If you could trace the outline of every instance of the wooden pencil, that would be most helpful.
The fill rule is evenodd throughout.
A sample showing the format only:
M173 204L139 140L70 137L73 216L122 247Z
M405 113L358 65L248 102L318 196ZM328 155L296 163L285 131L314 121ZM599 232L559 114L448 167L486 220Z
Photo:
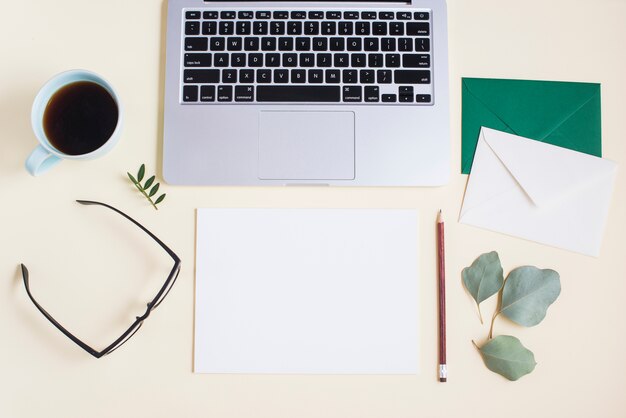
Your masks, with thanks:
M439 382L447 382L446 345L446 322L445 299L445 252L444 229L444 222L441 209L438 214L437 223L437 242L438 264L438 289L439 301L438 305L439 319Z

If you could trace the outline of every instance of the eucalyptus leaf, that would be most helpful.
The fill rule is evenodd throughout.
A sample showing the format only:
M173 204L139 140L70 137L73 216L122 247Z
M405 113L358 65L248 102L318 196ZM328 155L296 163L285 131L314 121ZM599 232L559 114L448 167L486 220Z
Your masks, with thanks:
M482 323L482 315L480 312L480 303L497 293L502 288L504 279L502 266L497 252L494 251L480 255L470 266L463 269L462 273L462 277L464 285L476 302Z
M151 176L146 182L143 188L146 190L152 185L155 179L155 176Z
M561 289L559 275L556 271L549 269L541 269L531 266L524 266L515 269L509 273L503 289L501 307L499 312L517 324L529 327L539 324L545 317L548 308L559 296Z
M155 202L155 205L160 203L165 199L166 195L167 194L161 194L163 195L159 196Z
M160 184L158 183L150 190L149 195L149 197L151 197L155 195L158 191Z
M480 353L487 368L496 373L501 375L509 380L514 381L533 371L537 363L532 352L523 346L518 338L504 335L493 338L481 347L478 347Z
M145 173L145 164L142 164L139 169L137 177L138 181L139 182L141 182L143 180Z

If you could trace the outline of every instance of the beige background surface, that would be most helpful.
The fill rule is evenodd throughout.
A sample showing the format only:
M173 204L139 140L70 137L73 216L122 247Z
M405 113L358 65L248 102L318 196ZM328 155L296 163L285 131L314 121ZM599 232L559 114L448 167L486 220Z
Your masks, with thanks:
M626 170L620 170L601 257L597 260L456 223L466 181L460 172L461 76L589 81L602 83L604 156L622 164L626 162L625 112L626 82L626 0L576 1L449 0L451 111L453 174L450 185L440 188L256 188L162 187L169 194L158 213L129 184L124 174L145 162L150 173L160 169L164 8L162 1L3 0L0 16L0 330L0 417L290 417L626 417L626 330L626 263L623 252L626 233ZM241 376L193 375L194 228L196 207L335 207L418 208L421 213L421 374L417 376ZM22 163L36 143L29 122L30 105L38 89L51 75L70 68L87 68L102 74L117 87L126 105L126 126L120 143L109 156L89 163L65 162L44 177L30 178ZM541 325L527 330L498 320L495 333L513 333L533 350L539 363L534 373L513 384L486 370L470 341L485 338L488 325L480 326L473 303L462 288L459 272L481 252L498 249L506 272L523 263L552 268L561 272L563 292ZM28 301L18 273L18 262L29 266L33 291L57 318L86 340L100 348L140 313L162 279L168 260L141 235L103 209L81 207L72 201L79 198L100 200L115 205L144 223L182 256L184 269L173 291L131 342L109 357L95 361L54 329ZM436 304L434 217L440 206L448 216L447 231L449 384L437 383ZM483 306L487 317L495 301Z

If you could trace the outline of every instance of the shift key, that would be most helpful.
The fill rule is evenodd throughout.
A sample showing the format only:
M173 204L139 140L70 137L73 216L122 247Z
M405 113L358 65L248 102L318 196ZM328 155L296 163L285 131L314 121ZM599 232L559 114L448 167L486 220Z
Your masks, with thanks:
M430 84L431 80L430 71L428 70L394 70L394 84Z
M219 70L184 70L184 83L204 83L206 84L219 83L219 78L220 74Z

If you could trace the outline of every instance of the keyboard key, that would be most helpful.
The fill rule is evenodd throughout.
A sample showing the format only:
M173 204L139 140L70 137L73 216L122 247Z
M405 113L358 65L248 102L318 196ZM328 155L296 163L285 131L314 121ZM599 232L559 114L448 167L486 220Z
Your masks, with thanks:
M230 51L241 51L242 49L242 43L243 41L241 37L229 37L227 40L227 50Z
M265 55L265 66L268 67L280 67L281 55L277 53L270 53Z
M287 34L294 35L301 35L302 33L302 22L298 21L291 21L287 23Z
M387 35L387 22L373 22L373 35Z
M245 67L246 65L246 54L244 53L235 53L231 55L231 66L234 67Z
M210 70L184 70L184 82L187 83L196 84L200 83L205 84L213 84L219 82L220 74L219 70L212 69Z
M239 79L241 83L253 83L254 81L254 70L250 69L243 69L239 71ZM263 70L258 70L261 71Z
M284 35L285 33L285 26L286 28L285 22L281 21L274 21L270 23L270 33L273 35Z
M430 16L429 12L415 12L414 15L414 19L417 20L429 20Z
M306 70L298 69L296 70L291 70L291 82L294 83L305 83L306 79Z
M207 53L203 54L195 53L190 54L188 53L184 55L184 65L187 67L211 67L212 63L212 58L211 54Z
M377 38L365 38L364 43L364 50L367 51L378 51L379 49L379 39Z
M414 92L414 90L413 86L400 86L399 89L399 94L402 95L410 95L412 96Z
M311 39L307 37L297 37L295 41L296 50L299 51L310 51L311 49Z
M339 83L340 81L340 70L336 70L332 69L334 70L326 70L325 73L326 83L330 84L335 83Z
M229 84L238 82L237 81L237 70L231 69L226 69L222 70L222 83L229 83Z
M251 33L251 26L252 26L251 22L247 21L238 21L240 22L236 22L236 34L239 35L250 35Z
M334 11L327 11L326 14L326 18L329 19L341 19L342 14L340 13L342 12Z
M314 54L306 53L302 53L304 54L300 54L300 66L303 67L314 67L315 65L315 56Z
M198 11L187 11L185 15L186 19L200 19L200 12Z
M385 63L386 67L400 67L400 55L398 54L386 54L385 57Z
M268 69L261 69L257 71L257 83L270 83L271 79L272 71Z
M340 102L340 90L339 86L257 86L257 102Z
M426 68L430 67L430 55L426 54L425 55L411 54L404 54L402 57L402 66L406 68L420 68L418 67Z
M216 90L215 86L201 86L200 91L200 101L205 102L214 102L215 100L215 94Z
M396 102L396 95L394 94L383 94L382 97L382 102Z
M244 38L244 50L247 51L258 51L259 47L260 41L258 37L248 37Z
M296 67L298 64L298 54L292 53L286 53L282 55L283 61L283 67Z
M396 50L396 39L394 38L382 38L381 41L381 51L391 52Z
M399 36L403 36L404 34L404 22L390 22L389 27L389 33L390 35Z
M368 54L368 66L374 68L379 67L383 67L383 55L381 54Z
M360 86L344 86L343 89L343 101L346 102L361 102L362 100L362 87Z
M268 33L268 22L266 21L255 21L253 25L253 34L258 35L267 35Z
M275 51L277 47L277 41L275 37L263 37L265 38L261 38L261 50L264 51Z
M394 78L396 84L428 84L431 82L430 71L426 70L394 70Z
M377 17L377 13L375 12L361 12L361 18L365 20L375 20Z
M248 55L248 66L251 67L262 67L263 65L263 54L259 53L252 53Z
M244 85L240 86L235 86L235 101L240 102L250 102L254 101L254 86L247 86Z
M347 38L347 50L350 51L361 51L362 49L362 38Z
M225 49L225 38L223 37L212 37L210 43L210 47L211 51L224 51Z
M317 66L320 67L328 67L332 66L332 55L323 53L321 54L317 54Z
M406 52L410 52L413 50L413 46L412 39L410 38L399 38L398 41L398 51Z
M327 38L317 37L313 39L313 50L316 51L327 51L328 47Z
M379 102L380 98L379 94L380 94L378 86L366 86L364 89L364 100L367 102Z
M306 19L306 12L302 11L292 11L291 14L291 19Z
M294 49L294 39L291 37L282 37L278 39L278 49L281 51L293 51Z
M270 19L271 17L271 13L268 11L257 11L255 15L256 15L256 19Z
M335 54L334 57L334 66L337 67L348 67L349 65L349 55L347 54Z
M216 11L204 11L203 14L203 19L207 20L208 19L217 19L218 17L218 12Z
M184 86L183 89L183 102L196 102L198 99L198 86Z
M401 95L403 94L399 95L399 101L401 102L405 102L405 103L409 102L413 102L414 100L413 95Z
M390 70L378 70L377 73L377 83L380 84L390 84L392 81L392 74Z
M365 69L367 70L360 70L359 75L360 79L360 83L365 84L371 84L375 82L374 71L369 69Z
M431 95L425 94L418 94L417 96L416 94L416 99L415 101L419 103L427 103L431 102Z
M235 19L236 15L237 14L233 11L222 11L220 14L221 19Z
M215 59L214 63L215 67L228 67L229 65L229 54L225 53L218 53L216 54L215 55Z
M343 73L343 83L351 84L358 83L357 72L356 70L349 69L351 70L343 70L342 75Z
M406 26L406 34L410 36L427 36L430 34L429 23L427 22L409 22Z
M340 35L344 35L344 36L353 34L354 27L353 22L339 22L338 25L338 34Z
M358 68L362 67L366 67L366 54L352 54L351 57L351 66L354 67Z
M274 11L273 14L273 18L276 19L288 19L289 17L289 16L288 12L284 11Z
M324 17L324 12L320 11L310 11L308 14L309 19L323 19Z
M217 100L220 102L228 102L232 101L232 97L233 87L231 86L218 86L217 91Z
M344 38L332 37L334 38L330 38L329 46L331 51L344 51L345 49L345 40Z
M324 35L335 35L336 33L336 22L322 22L321 27L321 34Z
M254 15L253 12L249 11L239 11L237 15L238 17L238 19L252 19Z
M384 20L393 20L394 18L394 13L392 12L379 12L379 19Z
M289 74L288 70L281 69L279 70L274 70L274 83L288 83L289 79L288 73Z
M217 22L213 21L206 21L202 23L202 34L205 35L215 35L217 32Z
M426 38L417 38L415 41L415 48L416 52L429 52L430 50L430 39Z
M412 19L411 12L397 12L396 15L396 19L399 20L410 20Z
M187 21L189 22L185 22L185 35L199 35L200 33L200 23L196 21Z
M356 26L355 34L358 35L369 35L370 33L370 22L356 22Z
M309 83L322 83L323 81L323 70L313 69L312 69L308 71L308 77Z
M319 33L319 22L315 21L308 21L304 23L304 34L307 35L318 35Z
M185 40L185 51L206 51L208 47L208 39L204 37L186 37Z

